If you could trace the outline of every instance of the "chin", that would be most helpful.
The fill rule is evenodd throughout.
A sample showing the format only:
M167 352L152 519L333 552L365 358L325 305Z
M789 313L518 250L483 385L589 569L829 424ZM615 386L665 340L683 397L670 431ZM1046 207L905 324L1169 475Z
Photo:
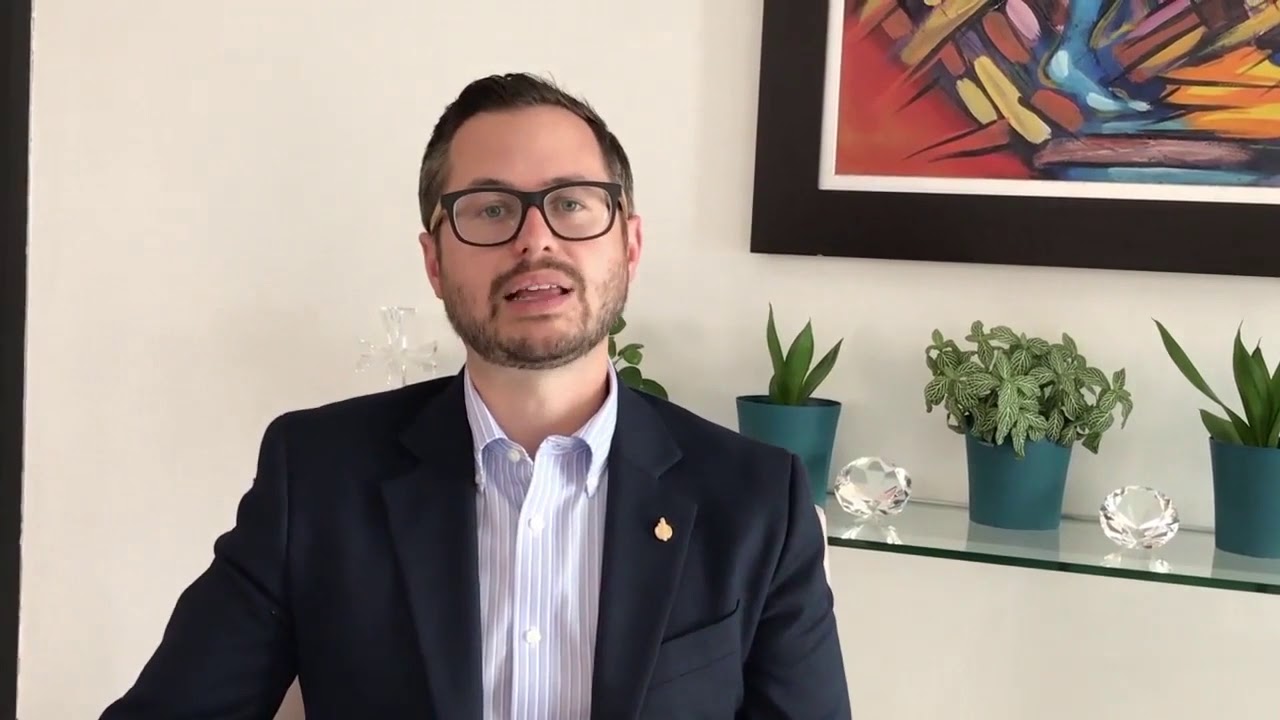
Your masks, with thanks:
M547 328L541 328L531 331L524 331L516 330L503 335L504 345L529 348L539 352L548 352L567 345L571 344L574 338L572 332Z

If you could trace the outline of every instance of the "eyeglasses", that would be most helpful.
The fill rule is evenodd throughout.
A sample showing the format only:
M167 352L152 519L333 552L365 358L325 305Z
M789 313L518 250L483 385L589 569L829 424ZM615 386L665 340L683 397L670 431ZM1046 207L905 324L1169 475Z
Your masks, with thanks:
M444 194L431 224L434 232L439 227L441 211L446 216L456 237L463 243L475 246L495 246L509 243L518 236L532 207L538 208L551 232L560 239L571 241L586 241L603 236L613 227L621 201L621 184L609 182L576 181L551 186L538 191L525 192L506 188L486 187L470 188Z

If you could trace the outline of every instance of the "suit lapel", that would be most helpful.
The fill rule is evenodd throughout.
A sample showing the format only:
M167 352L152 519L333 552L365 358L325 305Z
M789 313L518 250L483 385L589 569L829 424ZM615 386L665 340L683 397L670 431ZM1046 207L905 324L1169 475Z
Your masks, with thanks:
M481 646L473 454L460 377L455 377L404 433L402 440L418 457L417 467L384 483L383 490L393 541L427 673L427 687L436 716L469 720L482 720Z
M634 391L618 386L618 422L610 456L601 579L599 622L596 644L592 694L592 718L611 720L636 717L659 647L682 569L697 506L670 484L664 484L662 476L680 457L680 452L653 408ZM660 521L672 530L669 539L660 539L658 529Z

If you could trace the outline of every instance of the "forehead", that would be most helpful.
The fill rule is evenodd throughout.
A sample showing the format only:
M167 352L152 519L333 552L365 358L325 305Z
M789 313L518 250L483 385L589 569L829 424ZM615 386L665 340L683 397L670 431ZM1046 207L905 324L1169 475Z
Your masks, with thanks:
M609 179L606 163L594 134L586 122L568 110L546 106L481 113L467 120L459 129L450 145L446 191L464 187L482 178L499 179L517 187L532 189L543 186L550 178L577 176L601 180Z

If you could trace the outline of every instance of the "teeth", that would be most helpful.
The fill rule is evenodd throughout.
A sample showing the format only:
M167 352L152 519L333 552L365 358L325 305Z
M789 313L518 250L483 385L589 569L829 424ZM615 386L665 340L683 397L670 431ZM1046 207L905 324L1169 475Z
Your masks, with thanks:
M540 284L538 285L531 285L520 288L517 292L530 292L554 289L562 289L558 284Z

